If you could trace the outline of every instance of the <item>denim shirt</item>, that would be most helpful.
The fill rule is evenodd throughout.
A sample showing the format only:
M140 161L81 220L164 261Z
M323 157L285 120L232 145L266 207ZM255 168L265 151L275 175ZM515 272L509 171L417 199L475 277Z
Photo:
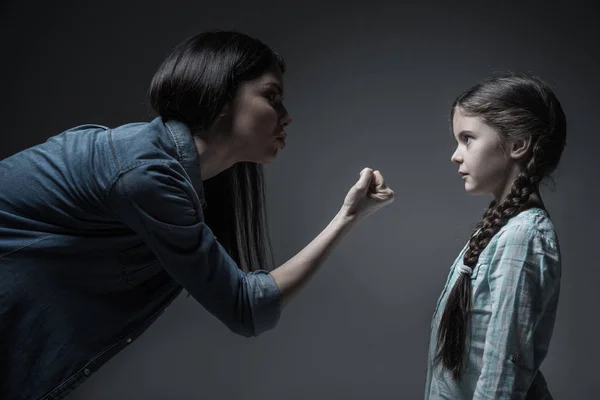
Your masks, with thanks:
M279 288L268 271L243 273L204 223L203 208L204 199L198 154L193 138L184 124L157 118L151 122L126 124L112 129L97 125L84 125L70 129L38 145L0 161L0 398L5 400L22 399L61 399L143 332L184 289L232 331L244 336L254 336L273 328L278 322L281 304Z
M470 278L472 290L472 308L466 353L467 367L465 375L458 381L453 380L450 372L444 369L441 363L434 365L438 329L448 296L460 274L459 270L467 245L462 250L452 266L445 286L439 299L432 320L425 394L425 399L482 400L552 399L544 378L539 368L547 353L554 327L560 289L561 259L557 235L546 211L538 208L530 208L513 217L491 240L482 252Z

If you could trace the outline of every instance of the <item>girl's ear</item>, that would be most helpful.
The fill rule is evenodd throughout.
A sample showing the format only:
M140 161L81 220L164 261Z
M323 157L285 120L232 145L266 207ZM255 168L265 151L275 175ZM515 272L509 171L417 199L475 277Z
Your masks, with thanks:
M532 141L531 136L525 139L518 139L512 142L509 156L514 160L519 160L525 156L529 151L531 149L531 145Z

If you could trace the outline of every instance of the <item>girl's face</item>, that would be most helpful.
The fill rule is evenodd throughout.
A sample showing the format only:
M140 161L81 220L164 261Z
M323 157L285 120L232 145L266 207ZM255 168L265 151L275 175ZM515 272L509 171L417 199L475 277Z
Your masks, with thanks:
M227 126L230 133L229 140L239 161L254 162L264 164L269 163L275 159L279 151L285 147L286 134L284 128L291 123L291 118L283 104L283 80L281 71L277 68L273 68L254 80L243 82L238 89L232 102L228 104L225 116Z
M519 168L514 159L505 151L503 142L498 132L488 125L479 117L465 115L459 106L455 111L453 119L453 132L458 145L450 160L459 165L458 173L460 173L464 182L466 191L472 194L492 194L497 199L504 197L509 191L513 181L518 173Z

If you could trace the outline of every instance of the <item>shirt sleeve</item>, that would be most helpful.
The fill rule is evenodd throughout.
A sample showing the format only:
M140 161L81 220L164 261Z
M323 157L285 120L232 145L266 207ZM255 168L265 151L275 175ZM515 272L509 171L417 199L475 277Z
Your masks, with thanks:
M180 284L206 309L234 332L247 337L256 336L276 326L280 315L281 302L279 289L273 278L267 271L259 270L247 274L240 270L235 262L216 239L212 231L203 221L202 210L198 197L181 165L175 162L149 162L136 167L121 175L113 187L109 196L109 202L113 210L121 220L140 236L155 255L165 270Z
M560 276L560 262L556 248L545 240L540 232L531 227L523 226L514 226L501 232L491 258L487 279L490 287L492 305L490 322L488 326L484 348L481 374L477 382L474 394L474 400L493 399L513 400L526 398L527 392L546 354L544 343L549 342L554 326L547 321L553 321L556 312L555 301L558 292Z

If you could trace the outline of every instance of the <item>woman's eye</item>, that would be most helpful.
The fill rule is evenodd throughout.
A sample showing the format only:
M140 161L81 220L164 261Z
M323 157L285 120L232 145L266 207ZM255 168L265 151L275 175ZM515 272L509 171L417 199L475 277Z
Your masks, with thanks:
M271 92L267 94L267 98L272 102L280 102L281 98L280 94L275 92Z

